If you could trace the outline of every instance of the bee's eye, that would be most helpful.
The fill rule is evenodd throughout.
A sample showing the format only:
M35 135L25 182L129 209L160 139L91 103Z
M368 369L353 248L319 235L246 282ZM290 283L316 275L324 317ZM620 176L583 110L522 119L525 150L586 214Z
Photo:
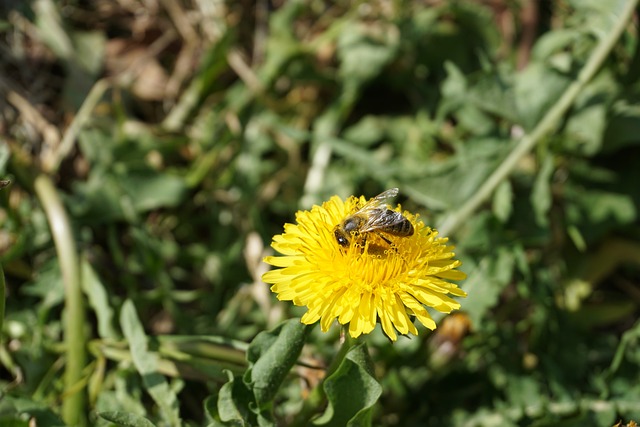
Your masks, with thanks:
M349 246L349 242L347 238L338 230L337 229L334 233L336 240L338 243L338 244L342 246L347 247Z

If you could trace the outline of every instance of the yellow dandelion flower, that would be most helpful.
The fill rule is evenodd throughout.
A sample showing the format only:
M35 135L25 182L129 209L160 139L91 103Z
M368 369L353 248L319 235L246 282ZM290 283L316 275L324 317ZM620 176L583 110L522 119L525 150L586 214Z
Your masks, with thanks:
M396 194L397 189L392 189L373 199L368 204L364 196L357 198L352 196L345 201L336 196L319 206L313 206L311 210L296 212L296 224L285 224L283 233L273 237L272 247L284 256L266 256L264 262L279 268L263 274L263 280L272 285L271 289L279 300L286 300L308 308L301 320L305 325L320 321L322 331L326 332L336 318L341 325L349 324L349 333L354 338L371 332L379 320L385 334L394 342L397 338L396 330L401 334L419 334L410 316L415 316L426 328L435 329L436 325L425 307L448 313L459 308L460 304L447 295L466 296L465 292L449 280L463 280L467 275L455 269L462 263L454 258L453 247L445 245L448 239L438 237L438 232L427 226L415 215L401 209L400 204L394 210L413 226L413 234L398 236L378 229L360 233L351 231L349 240L338 243L339 234L335 234L335 228L351 215L370 205L386 193ZM386 204L378 204L378 209L373 213L393 215Z

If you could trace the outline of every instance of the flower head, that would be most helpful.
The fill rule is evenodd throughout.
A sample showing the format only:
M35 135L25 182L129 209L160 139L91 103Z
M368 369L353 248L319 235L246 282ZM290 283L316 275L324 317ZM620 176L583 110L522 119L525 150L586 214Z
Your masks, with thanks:
M308 325L320 321L321 329L326 332L335 319L343 325L349 324L349 333L354 338L372 331L379 320L385 334L392 340L397 340L396 330L402 334L419 334L410 316L414 316L428 329L435 329L436 325L425 307L448 313L459 308L460 304L447 295L466 296L465 292L448 280L464 280L465 274L455 269L462 263L454 258L453 247L445 245L448 239L438 237L437 232L424 224L417 216L401 209L399 205L393 210L402 214L413 226L413 235L398 236L378 230L352 234L348 244L338 244L334 231L337 226L367 204L365 197L351 197L344 201L334 195L330 200L307 211L297 211L295 224L285 224L283 233L273 237L272 247L284 256L267 256L264 261L278 268L263 274L263 280L271 285L279 300L288 300L299 306L309 308L300 321Z

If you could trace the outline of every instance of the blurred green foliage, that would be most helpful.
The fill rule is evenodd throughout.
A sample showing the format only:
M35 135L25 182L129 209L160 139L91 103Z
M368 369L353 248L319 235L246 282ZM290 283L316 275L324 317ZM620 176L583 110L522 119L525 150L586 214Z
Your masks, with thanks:
M1 116L0 177L13 180L0 194L0 257L7 281L6 308L0 352L0 423L25 427L34 416L42 426L64 425L59 417L63 389L64 281L42 199L34 193L34 177L44 173L54 181L67 209L78 248L89 321L85 326L90 363L83 371L89 425L304 425L305 416L321 415L319 425L354 425L559 426L608 425L640 418L640 225L637 215L640 204L640 49L637 26L630 26L554 132L539 142L487 202L450 235L469 278L461 285L470 295L461 302L463 314L439 319L439 329L391 344L377 330L352 350L324 384L328 408L312 414L299 396L310 396L337 351L338 327L326 335L313 328L303 348L293 322L280 327L296 339L263 332L302 311L276 301L260 280L270 240L295 213L335 194L372 196L389 187L400 186L403 206L436 226L466 203L524 135L532 130L577 76L596 45L618 22L627 1L525 1L267 2L71 2L39 0L0 5L3 54L0 63ZM272 369L290 355L284 373ZM300 363L285 376L301 350Z

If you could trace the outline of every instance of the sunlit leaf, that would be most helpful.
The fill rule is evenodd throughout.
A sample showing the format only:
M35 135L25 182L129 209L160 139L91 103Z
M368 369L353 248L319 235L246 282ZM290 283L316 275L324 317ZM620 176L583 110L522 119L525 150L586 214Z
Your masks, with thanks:
M309 329L297 319L291 319L269 332L262 332L252 341L247 353L247 359L252 365L245 375L245 381L252 391L259 406L264 405L272 400L281 384L298 358Z
M148 348L147 337L141 324L136 312L135 307L131 301L127 300L123 305L121 310L120 321L123 332L129 344L132 359L136 368L142 377L144 383L148 392L158 406L164 418L172 425L180 425L180 420L178 402L177 397L163 376L158 371L157 365L158 361L157 354L150 352Z
M102 412L98 413L99 416L120 426L127 427L153 427L156 425L150 421L146 418L135 414L123 412L115 411L110 411L108 412Z
M329 403L328 407L324 414L314 421L314 425L330 427L331 426L372 426L373 407L382 393L382 388L373 375L373 371L366 344L361 344L351 349L335 372L325 380L324 387Z

